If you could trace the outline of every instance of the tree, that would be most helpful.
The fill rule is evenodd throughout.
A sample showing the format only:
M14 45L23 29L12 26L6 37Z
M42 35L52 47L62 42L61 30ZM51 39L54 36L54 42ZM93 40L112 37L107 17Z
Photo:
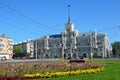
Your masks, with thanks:
M118 56L119 54L120 56L120 42L118 41L117 41L112 44L113 51L112 49L113 54Z
M13 55L17 56L22 57L24 53L23 52L23 48L20 46L16 46L13 51L15 54Z

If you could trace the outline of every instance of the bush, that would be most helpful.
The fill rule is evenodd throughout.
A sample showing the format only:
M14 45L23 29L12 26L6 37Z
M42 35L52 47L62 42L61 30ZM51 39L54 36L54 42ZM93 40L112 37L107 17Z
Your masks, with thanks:
M73 63L84 63L86 61L84 60L79 60L75 59L77 60L71 60L68 62Z

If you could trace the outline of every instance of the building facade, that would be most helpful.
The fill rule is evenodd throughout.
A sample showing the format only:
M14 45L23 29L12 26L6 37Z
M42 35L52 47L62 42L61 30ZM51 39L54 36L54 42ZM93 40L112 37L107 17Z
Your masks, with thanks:
M32 40L29 40L25 41L14 44L14 49L19 46L20 47L22 48L23 52L23 53L26 57L28 55L33 56L34 52L34 48L33 41Z
M13 40L12 39L8 37L3 34L0 34L0 58L5 57L8 59L12 59L13 51Z
M83 57L86 58L101 58L110 57L110 54L112 50L111 46L109 42L108 37L106 34L101 34L95 31L94 32L84 33L80 33L76 30L74 30L74 25L69 19L68 22L64 25L66 26L66 30L61 32L61 34L52 35L46 36L42 38L37 39L33 41L34 45L34 57L39 58L37 59L50 58L58 58L67 59L76 58L74 59Z

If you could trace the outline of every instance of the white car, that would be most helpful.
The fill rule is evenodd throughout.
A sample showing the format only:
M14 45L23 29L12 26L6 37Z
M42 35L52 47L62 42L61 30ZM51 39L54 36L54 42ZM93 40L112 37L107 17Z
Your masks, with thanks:
M4 61L8 59L4 56L2 57L1 58L2 61Z

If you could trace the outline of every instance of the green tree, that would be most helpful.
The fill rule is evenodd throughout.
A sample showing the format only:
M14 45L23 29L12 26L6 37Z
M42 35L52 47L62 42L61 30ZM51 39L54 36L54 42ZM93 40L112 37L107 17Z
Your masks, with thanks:
M23 56L24 52L23 54L23 48L20 46L16 46L13 51L14 52L16 56L21 56L19 57Z
M113 51L112 49L113 54L118 56L119 54L120 56L120 42L118 41L117 41L112 44Z

